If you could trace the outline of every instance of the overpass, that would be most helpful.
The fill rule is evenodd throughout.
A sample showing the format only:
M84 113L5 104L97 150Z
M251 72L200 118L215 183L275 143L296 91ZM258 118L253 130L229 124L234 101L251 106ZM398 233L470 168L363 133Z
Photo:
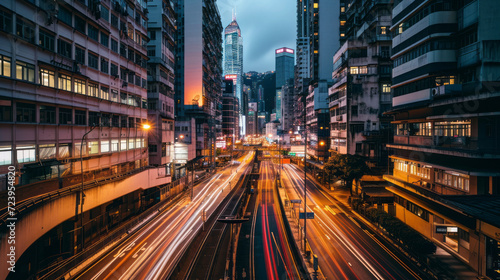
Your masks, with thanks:
M68 189L49 193L43 196L33 198L23 203L22 211L14 216L18 220L8 220L4 214L1 221L2 226L0 232L0 261L5 269L0 270L0 279L5 279L9 271L7 269L8 259L11 246L15 246L15 260L19 260L22 255L29 247L33 243L56 226L69 219L74 218L79 211L77 204L78 192L80 188L77 185ZM85 200L83 211L85 212L91 209L138 190L142 190L167 184L171 182L171 177L164 175L165 167L161 168L149 168L125 178L100 185L87 185L85 191ZM15 222L15 244L8 244L9 229L5 224L11 222ZM15 269L22 269L19 266Z

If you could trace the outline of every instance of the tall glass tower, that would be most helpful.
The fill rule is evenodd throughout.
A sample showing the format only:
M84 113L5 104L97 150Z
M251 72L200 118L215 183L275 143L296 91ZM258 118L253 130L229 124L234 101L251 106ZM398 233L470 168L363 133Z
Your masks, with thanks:
M243 104L244 100L242 100L243 74L243 40L241 36L241 31L237 22L235 14L233 13L232 21L225 29L224 59L224 69L223 69L225 77L233 80L235 86L235 90L234 92L239 101L239 106L240 110L239 114L240 126L240 135L245 135L245 121L243 118L245 112L242 112Z

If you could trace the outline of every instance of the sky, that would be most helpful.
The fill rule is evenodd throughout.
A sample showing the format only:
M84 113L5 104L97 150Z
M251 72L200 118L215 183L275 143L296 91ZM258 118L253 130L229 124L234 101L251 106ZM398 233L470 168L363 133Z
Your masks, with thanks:
M232 9L235 8L236 12L236 19L240 28L243 39L243 62L244 72L254 71L261 72L275 70L275 61L274 50L283 47L296 48L296 0L217 0L217 4L221 15L223 28L225 28L232 20Z

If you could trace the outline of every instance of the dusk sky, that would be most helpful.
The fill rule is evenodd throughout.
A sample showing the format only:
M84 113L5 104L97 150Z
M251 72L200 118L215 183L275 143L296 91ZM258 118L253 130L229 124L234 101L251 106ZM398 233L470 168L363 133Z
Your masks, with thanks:
M296 0L217 0L217 4L222 18L223 29L232 21L232 9L236 8L236 18L241 30L243 40L244 68L244 72L252 71L263 72L271 70L275 70L274 50L281 47L287 47L295 49L296 45Z

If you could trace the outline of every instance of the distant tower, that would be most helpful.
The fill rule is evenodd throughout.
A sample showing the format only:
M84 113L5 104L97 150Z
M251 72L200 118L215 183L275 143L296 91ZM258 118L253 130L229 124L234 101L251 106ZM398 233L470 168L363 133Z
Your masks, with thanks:
M282 87L286 84L288 80L294 78L294 65L295 61L294 50L289 48L284 47L275 50L275 58L276 80L276 119L281 121L282 115L282 110L281 106L282 96Z
M224 67L223 69L225 77L233 79L235 87L234 92L239 101L240 115L240 134L245 135L245 129L242 108L244 108L243 103L244 101L242 97L243 73L243 40L241 36L241 31L237 22L236 21L236 13L233 9L232 22L225 28L224 61Z

